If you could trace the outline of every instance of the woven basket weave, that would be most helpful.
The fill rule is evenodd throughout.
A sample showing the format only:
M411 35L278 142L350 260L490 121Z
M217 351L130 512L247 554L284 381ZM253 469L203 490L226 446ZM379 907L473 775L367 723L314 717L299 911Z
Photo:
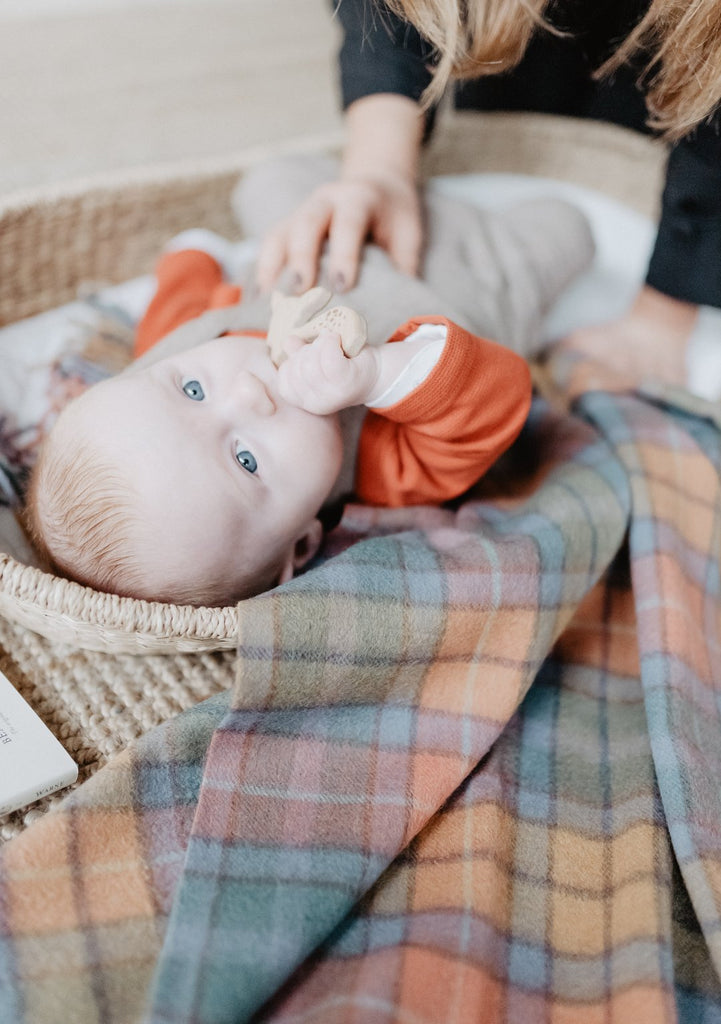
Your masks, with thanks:
M242 607L195 608L144 602L99 593L25 565L0 553L0 670L6 674L78 761L81 781L136 736L207 696L232 685L233 654ZM202 225L231 238L238 233L230 204L233 188L243 170L268 152L254 151L227 160L144 169L135 173L15 195L0 200L0 325L15 321L75 299L80 286L88 282L117 283L149 272L165 241L185 228ZM510 171L568 180L600 190L648 215L654 215L663 171L664 149L646 138L613 127L535 115L483 115L463 113L445 119L426 158L427 174ZM8 838L52 804L52 797L27 812L0 819L0 838ZM335 150L340 140L328 137L303 146L307 150Z

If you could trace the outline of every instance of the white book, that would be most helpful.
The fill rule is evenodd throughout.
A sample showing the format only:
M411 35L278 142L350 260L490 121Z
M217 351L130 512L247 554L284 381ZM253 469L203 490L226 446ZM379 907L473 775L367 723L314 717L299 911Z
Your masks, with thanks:
M77 765L59 742L1 671L0 674L0 815L25 806L76 781L78 773Z

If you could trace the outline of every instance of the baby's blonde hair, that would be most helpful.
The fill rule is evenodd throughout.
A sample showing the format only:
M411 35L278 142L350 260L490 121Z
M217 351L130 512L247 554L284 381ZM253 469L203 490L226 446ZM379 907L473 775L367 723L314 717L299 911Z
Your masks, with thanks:
M141 573L130 542L136 523L131 501L132 489L90 444L80 441L70 449L54 442L52 433L43 446L30 478L24 513L24 522L31 541L49 570L88 586L125 596L135 593L140 585Z
M87 439L66 444L51 431L43 446L30 478L23 517L27 533L48 571L101 591L126 597L208 606L226 603L231 598L223 591L222 582L196 577L191 584L169 571L163 586L149 588L145 564L140 553L148 548L140 542L150 531L138 512L139 496L131 481L124 476Z
M721 101L721 0L652 0L645 14L595 76L607 77L622 65L640 58L645 66L642 75L645 84L650 126L672 142L710 118ZM433 79L424 96L425 105L438 101L450 77L475 78L508 70L518 65L534 32L540 27L556 32L544 18L550 0L385 0L389 8L416 27L433 46L438 56Z

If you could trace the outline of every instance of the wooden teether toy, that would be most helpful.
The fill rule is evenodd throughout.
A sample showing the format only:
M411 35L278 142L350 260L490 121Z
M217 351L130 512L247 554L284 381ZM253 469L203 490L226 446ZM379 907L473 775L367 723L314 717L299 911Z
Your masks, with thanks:
M273 292L271 299L271 313L267 335L271 358L277 367L285 357L284 345L288 335L293 334L308 342L313 341L323 329L331 329L340 335L343 352L350 357L355 356L367 342L367 326L365 320L357 311L345 306L336 306L325 309L333 294L320 285L298 296L286 296L279 292Z

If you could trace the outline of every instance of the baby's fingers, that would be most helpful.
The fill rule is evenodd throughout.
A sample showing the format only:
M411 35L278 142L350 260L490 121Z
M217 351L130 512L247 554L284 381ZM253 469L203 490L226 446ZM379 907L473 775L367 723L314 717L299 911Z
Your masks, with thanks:
M316 337L301 356L302 363L309 385L318 390L342 389L353 376L353 361L345 355L341 336L338 332L322 327Z
M350 362L342 352L339 335L324 330L313 343L304 345L293 353L279 368L279 390L284 399L307 411L322 415L338 411L346 406L348 371L345 366Z
M366 347L357 356L350 358L344 353L340 336L334 332L323 330L311 347L317 352L317 379L314 383L314 387L333 400L334 407L338 410L362 403L375 376L376 363L373 353Z
M287 401L310 412L320 413L326 411L322 397L324 377L319 364L319 351L315 344L308 344L298 337L291 334L287 339L285 347L288 357L279 367L279 390L282 397Z
M289 334L286 338L283 344L283 350L286 356L290 358L306 346L306 341L301 337L295 334Z
M308 398L307 389L303 375L300 371L299 363L296 358L290 358L281 364L278 370L278 390L280 395L286 402L308 411L315 411L308 406Z

